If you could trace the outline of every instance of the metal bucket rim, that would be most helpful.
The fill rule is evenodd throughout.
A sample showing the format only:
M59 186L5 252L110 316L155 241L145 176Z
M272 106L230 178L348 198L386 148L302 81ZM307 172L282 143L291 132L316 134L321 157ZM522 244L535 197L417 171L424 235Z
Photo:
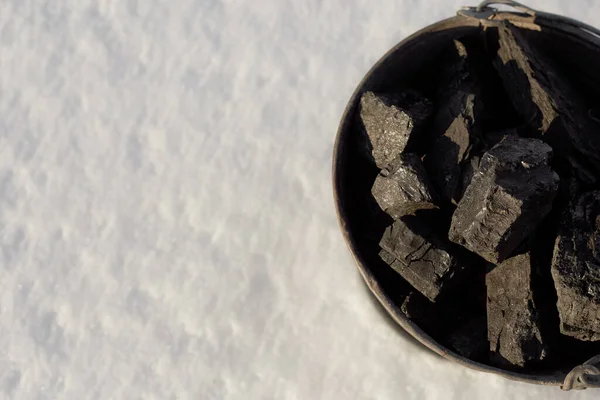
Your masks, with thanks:
M347 217L344 212L338 186L340 181L338 169L340 165L339 152L342 137L347 126L350 122L350 114L365 83L388 58L397 52L408 46L424 34L441 31L452 28L493 25L505 19L516 23L519 27L528 29L539 30L540 26L548 29L562 31L562 33L575 36L600 48L600 32L594 28L581 22L555 14L540 12L536 12L534 16L510 12L496 12L496 20L483 20L460 15L455 16L439 21L424 28L403 39L382 56L368 71L357 86L346 106L339 125L334 143L332 172L333 190L334 198L338 220L342 233L362 277L369 289L390 316L408 333L422 344L444 358L474 370L499 375L511 380L534 384L558 386L562 385L566 374L558 371L554 374L544 375L535 375L509 371L477 362L464 357L443 346L433 339L408 318L390 299L382 289L370 271L357 255L356 245L346 223Z

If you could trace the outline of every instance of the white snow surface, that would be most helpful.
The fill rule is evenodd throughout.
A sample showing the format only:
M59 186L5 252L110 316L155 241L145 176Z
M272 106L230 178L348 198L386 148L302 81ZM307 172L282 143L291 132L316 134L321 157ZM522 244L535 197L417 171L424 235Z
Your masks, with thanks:
M330 167L335 133L344 108L361 77L394 44L422 27L454 14L464 1L363 0L0 0L0 399L465 399L558 398L598 399L599 391L564 394L557 389L512 382L493 375L472 371L442 359L405 336L385 318L364 287L339 230L333 202ZM596 24L600 15L600 4L591 0L531 1L531 6Z

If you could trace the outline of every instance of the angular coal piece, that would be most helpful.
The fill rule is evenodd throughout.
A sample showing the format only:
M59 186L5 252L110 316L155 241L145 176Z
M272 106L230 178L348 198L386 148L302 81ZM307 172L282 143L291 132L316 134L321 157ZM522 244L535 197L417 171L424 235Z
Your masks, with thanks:
M477 122L478 123L483 110L481 95L481 83L473 68L467 48L461 40L454 40L450 53L443 62L444 68L440 71L439 88L436 100L437 108L429 134L430 139L433 143L448 130L458 117L462 117L469 124L469 128Z
M476 76L469 59L469 52L463 40L457 38L453 43L448 52L440 63L441 68L438 79L439 84L439 88L436 99L438 103L446 103L457 91L472 92L480 90L475 82Z
M434 192L420 158L416 154L406 153L399 156L386 167L376 179L372 189L372 194L379 205L384 211L395 219L408 214L413 214L416 210L436 208Z
M588 109L580 97L558 72L555 67L530 45L515 26L505 20L499 27L499 53L494 63L504 82L505 87L516 109L544 141L552 145L560 161L564 160L573 174L586 184L596 184L600 177L600 137L598 129L587 115Z
M480 71L476 71L475 65L481 56L472 46L467 47L464 40L454 40L450 52L443 62L443 66L440 72L439 89L436 99L437 109L431 128L432 141L436 140L448 130L457 117L461 116L467 121L478 135L480 121L484 113L482 89L484 83L480 78Z
M478 117L481 115L483 106L477 89L470 90L470 87L465 90L458 90L451 94L447 94L448 97L440 101L439 108L434 116L429 136L434 142L448 130L456 118L460 116L467 121L470 127L476 124Z
M439 314L435 308L435 304L418 292L411 292L405 299L401 306L402 312L422 329L429 332L435 330L437 327Z
M489 349L489 343L487 335L487 324L485 318L473 318L465 323L455 330L449 335L448 341L451 347L459 354L470 359L479 359L485 357Z
M477 155L473 155L468 161L466 161L462 167L462 172L460 185L459 190L457 194L457 199L460 201L464 195L468 186L469 186L473 179L479 169L479 165L481 160L481 157Z
M552 149L541 140L508 137L483 155L477 171L453 215L449 235L450 240L461 245L478 254L489 262L497 263L507 258L511 253L535 228L549 212L559 184L559 177L548 165L552 155Z
M448 301L434 303L425 297L420 293L415 291L408 294L401 306L402 312L423 330L431 335L439 335L444 336L449 331L454 332L466 322L466 313L472 310L465 310L466 307L454 298L444 300Z
M446 246L436 239L428 225L416 216L405 216L398 220L386 230L380 242L381 250L380 257L415 288L431 301L435 301L438 296L447 285L451 284L455 277L464 267L455 256L448 251Z
M436 189L446 201L459 201L462 170L463 163L469 158L469 153L479 142L473 129L475 116L473 111L476 95L458 91L452 99L454 106L445 105L440 113L448 113L450 109L450 115L436 118L433 129L436 138L425 159L425 164L430 177ZM442 130L441 134L435 133L436 129ZM447 122L446 118L450 116L451 120Z
M484 140L486 147L491 148L493 147L509 136L522 136L518 134L520 130L515 128L516 129L511 129L496 131L489 132L484 135Z
M378 245L384 231L394 220L388 214L384 212L366 188L366 190L356 195L363 202L357 207L362 216L360 221L357 220L357 231L359 236L372 242Z
M488 335L493 361L500 365L509 364L522 367L529 361L539 361L545 358L547 352L545 347L540 329L539 313L534 302L531 286L532 267L529 254L523 254L511 258L500 264L486 276L486 282L488 293Z
M558 308L561 324L561 333L586 341L600 341L600 191L594 191L582 195L573 201L567 209L561 222L558 236L556 240L551 271L558 297Z
M426 99L413 92L398 95L376 94L372 92L367 92L362 95L360 103L360 114L367 140L367 145L374 161L379 168L383 169L407 149L410 151L418 131L422 128L432 111L432 104Z
M523 124L522 119L515 110L513 105L504 88L503 82L493 64L497 54L499 40L497 30L487 29L478 34L471 37L466 42L470 49L470 59L480 83L481 96L481 100L484 106L484 112L481 119L482 132L488 132L509 129ZM489 145L488 149L494 147Z
M468 284L456 285L450 290L446 290L437 298L435 304L417 291L410 292L401 303L401 310L409 319L440 343L454 349L463 356L480 360L487 360L489 353L489 346L487 338L486 305L487 297L485 283L486 267L464 270L461 278L462 282L468 282Z
M441 71L442 78L437 99L438 108L430 128L428 136L429 140L432 144L426 151L425 165L433 185L444 201L456 203L460 199L461 187L462 165L481 144L481 127L483 111L482 92L482 85L475 70L470 50L461 40L455 40L451 53L444 64L448 66Z

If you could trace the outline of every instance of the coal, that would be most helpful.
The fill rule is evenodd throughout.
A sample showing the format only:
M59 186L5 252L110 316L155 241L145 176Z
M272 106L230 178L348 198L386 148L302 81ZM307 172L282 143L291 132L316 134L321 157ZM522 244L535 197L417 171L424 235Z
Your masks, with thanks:
M526 41L517 28L508 21L504 21L499 26L499 49L495 65L504 82L505 87L516 109L537 135L551 145L559 158L567 163L569 168L563 168L564 173L572 174L588 186L599 182L600 174L600 140L599 129L587 115L588 109L580 97L561 75L555 66Z
M445 132L456 117L460 115L474 123L483 111L483 105L481 101L482 84L473 66L473 57L464 42L460 40L454 40L447 57L445 66L441 71L440 87L437 94L437 108L431 130L434 132L430 135L435 140Z
M467 93L479 93L480 89L480 82L477 82L477 75L473 68L470 51L467 46L464 39L455 39L450 46L443 62L440 66L439 90L438 88L437 98L437 104L452 104L449 100L459 91ZM438 113L436 119L445 115L450 118L456 115L455 110L450 110L443 107L439 107Z
M414 291L409 293L402 303L401 308L402 312L422 329L429 331L448 331L456 328L455 325L464 323L466 318L463 312L464 308L457 297L448 296L443 303L437 302L433 302L418 291Z
M551 271L558 297L558 306L561 333L585 341L600 341L600 191L593 191L581 195L574 200L567 209L561 222L555 245Z
M449 334L448 341L451 348L464 357L471 359L480 359L485 358L489 350L489 343L487 335L487 323L486 318L480 317L471 319Z
M372 195L383 210L393 218L397 218L409 214L413 214L418 210L436 208L434 191L429 181L427 174L420 158L416 154L406 153L400 155L383 170L375 180L372 190Z
M484 137L484 141L487 148L492 148L503 140L508 137L513 137L521 136L519 129L513 128L515 129L510 129L502 130L487 132Z
M488 335L492 361L499 365L509 365L523 367L528 363L543 360L546 356L547 351L540 328L539 314L535 305L532 290L532 268L529 254L523 254L508 259L499 265L487 275L486 282L488 293L487 311Z
M450 104L445 105L442 112L447 113L450 109L451 117L448 127L443 127L449 122L443 117L438 117L435 126L445 128L440 135L434 134L437 138L432 146L425 159L426 167L435 187L444 199L448 201L459 201L463 164L467 162L470 152L479 141L474 129L475 121L474 111L477 95L458 91L450 100Z
M469 296L460 296L460 293L454 292L443 296L442 300L432 302L417 291L409 293L402 303L401 309L404 314L420 328L439 337L458 353L469 358L485 358L489 350L489 343L487 337L487 324L485 314L485 298L483 298L484 309L480 312L478 304L478 298L470 295L474 293L468 293ZM483 289L485 292L485 283L483 282Z
M467 248L492 263L498 263L506 259L519 244L528 236L550 211L559 183L559 177L548 165L552 156L552 149L541 140L508 137L483 155L478 169L453 215L449 235L450 240Z
M464 267L449 248L439 240L435 236L427 224L417 217L405 216L398 220L386 230L380 242L382 250L380 254L383 260L397 272L417 290L430 300L435 301L445 287L449 285L454 281L456 276Z
M470 160L469 160L463 165L461 173L461 177L460 188L458 194L458 199L462 199L466 190L472 181L475 175L479 169L479 165L481 160L481 156L472 156Z
M446 318L439 319L440 314L436 308L436 303L433 303L419 292L415 291L416 292L410 292L401 305L402 312L418 326L423 330L433 332L441 329L445 329Z
M504 87L503 82L493 64L493 62L497 55L498 43L498 35L497 30L491 29L487 29L479 34L463 39L469 48L469 60L478 79L479 87L481 96L482 108L481 117L477 119L483 135L501 130L509 130L524 124L524 122L515 109Z
M366 151L370 153L375 164L381 169L385 168L401 154L406 150L410 151L411 147L414 147L416 138L432 112L432 105L430 101L411 91L407 91L403 94L376 94L372 92L367 92L362 95L360 103L360 115L366 136Z
M433 143L428 150L425 160L425 164L431 180L436 190L445 201L456 202L460 199L461 189L461 180L463 167L473 150L480 145L480 121L483 108L481 90L481 85L470 61L469 51L463 42L459 40L454 40L449 61L449 66L442 71L442 86L438 95L438 108L432 123L428 139Z
M485 282L486 268L478 265L473 268L465 269L461 274L461 280L464 284L454 286L444 291L433 303L417 291L411 291L401 303L401 309L404 314L419 327L441 343L461 355L482 362L487 362L489 358L489 344L487 336L486 301L487 296Z

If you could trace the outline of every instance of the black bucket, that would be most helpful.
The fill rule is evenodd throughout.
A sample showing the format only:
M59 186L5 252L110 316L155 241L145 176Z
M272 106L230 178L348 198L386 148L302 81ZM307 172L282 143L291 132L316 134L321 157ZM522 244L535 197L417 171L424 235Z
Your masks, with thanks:
M458 11L457 16L439 22L425 28L400 42L378 61L361 81L351 98L343 115L334 147L333 164L333 186L338 215L342 231L367 286L391 316L400 326L424 345L443 357L464 366L477 370L497 374L510 379L535 384L561 386L564 390L600 387L600 370L593 364L600 363L597 353L586 354L586 350L579 349L581 360L573 360L547 370L525 370L517 372L492 366L463 357L441 344L409 319L400 309L401 301L406 295L403 284L390 278L389 271L383 271L378 256L379 249L376 241L364 234L364 227L369 216L365 214L365 193L369 193L377 172L357 151L358 132L355 122L358 101L365 91L390 92L408 86L411 81L422 78L427 68L435 73L435 58L457 38L479 34L482 29L495 29L500 21L507 20L522 30L524 36L565 68L577 72L569 76L589 103L600 100L600 31L583 23L560 16L536 11L513 1L485 1L479 7L467 7ZM491 7L495 4L504 4L512 7L512 11L501 11Z

